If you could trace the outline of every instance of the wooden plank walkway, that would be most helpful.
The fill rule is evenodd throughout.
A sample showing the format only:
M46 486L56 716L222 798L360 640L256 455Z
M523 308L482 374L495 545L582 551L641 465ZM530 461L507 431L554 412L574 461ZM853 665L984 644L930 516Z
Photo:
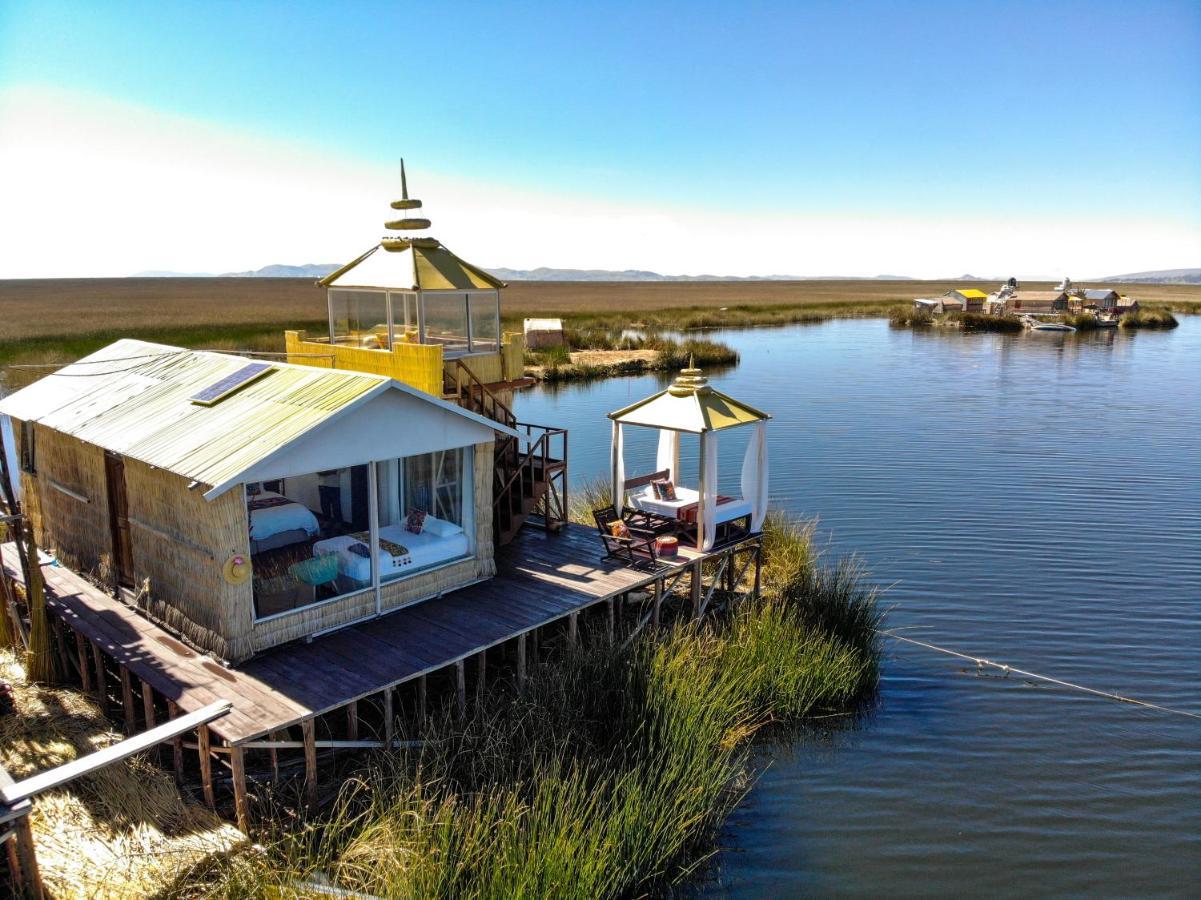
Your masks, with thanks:
M603 600L637 588L689 565L694 554L682 555L676 567L652 572L601 561L602 547L593 529L567 524L558 535L527 528L497 554L497 577L306 642L296 642L269 650L231 669L184 645L164 630L67 568L44 565L48 607L108 655L187 713L224 698L233 702L231 712L208 726L214 735L232 745L252 740L441 668ZM20 572L14 545L0 547L4 566L20 581Z

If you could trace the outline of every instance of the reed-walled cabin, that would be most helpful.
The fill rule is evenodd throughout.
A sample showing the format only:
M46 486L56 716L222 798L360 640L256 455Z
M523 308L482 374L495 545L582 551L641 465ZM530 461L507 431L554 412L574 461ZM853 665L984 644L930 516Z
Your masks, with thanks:
M415 233L429 228L431 220L408 215L422 206L422 200L408 197L407 178L401 163L402 197L390 204L403 215L385 222L385 228L394 233L317 283L326 289L328 334L313 335L300 331L285 332L286 348L293 363L384 374L439 397L460 391L464 381L484 385L509 403L512 389L523 381L524 338L521 332L502 332L499 295L506 283L454 254L433 237Z
M39 541L67 566L110 585L114 593L201 649L232 663L279 644L347 625L489 578L493 573L494 442L518 438L514 429L389 377L271 362L123 339L0 401L14 426L25 502Z
M983 310L987 296L984 292L977 289L956 289L947 292L944 296L944 308L949 309L959 309L966 312L978 312Z

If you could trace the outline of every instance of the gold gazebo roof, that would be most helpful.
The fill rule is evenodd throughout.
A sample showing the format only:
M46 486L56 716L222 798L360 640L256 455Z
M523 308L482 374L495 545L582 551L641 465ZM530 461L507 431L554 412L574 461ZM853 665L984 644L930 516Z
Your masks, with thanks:
M609 418L616 422L693 433L701 433L726 429L770 419L770 415L712 388L700 368L691 365L684 369L668 388L629 406L609 414Z

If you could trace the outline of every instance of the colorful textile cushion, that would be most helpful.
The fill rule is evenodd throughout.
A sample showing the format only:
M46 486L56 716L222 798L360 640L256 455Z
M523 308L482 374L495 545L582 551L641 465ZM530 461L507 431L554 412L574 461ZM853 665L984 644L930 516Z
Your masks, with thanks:
M668 480L660 480L652 483L654 490L656 499L663 501L673 502L677 500L676 490L673 483Z
M405 526L407 531L416 534L421 534L427 514L424 510L414 508L408 513Z
M611 536L621 538L626 538L630 537L630 532L628 527L624 521L618 519L608 523L608 530Z

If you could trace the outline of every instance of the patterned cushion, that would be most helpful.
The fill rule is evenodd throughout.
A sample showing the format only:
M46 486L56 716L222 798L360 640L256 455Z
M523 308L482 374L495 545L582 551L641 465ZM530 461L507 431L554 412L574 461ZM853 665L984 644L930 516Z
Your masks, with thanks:
M611 536L616 537L627 538L631 535L625 522L619 519L608 522L608 529Z
M424 510L414 508L408 514L405 526L407 531L416 534L421 534L427 514Z
M653 482L656 498L663 501L673 502L677 500L677 497L674 484L668 480L662 480Z

